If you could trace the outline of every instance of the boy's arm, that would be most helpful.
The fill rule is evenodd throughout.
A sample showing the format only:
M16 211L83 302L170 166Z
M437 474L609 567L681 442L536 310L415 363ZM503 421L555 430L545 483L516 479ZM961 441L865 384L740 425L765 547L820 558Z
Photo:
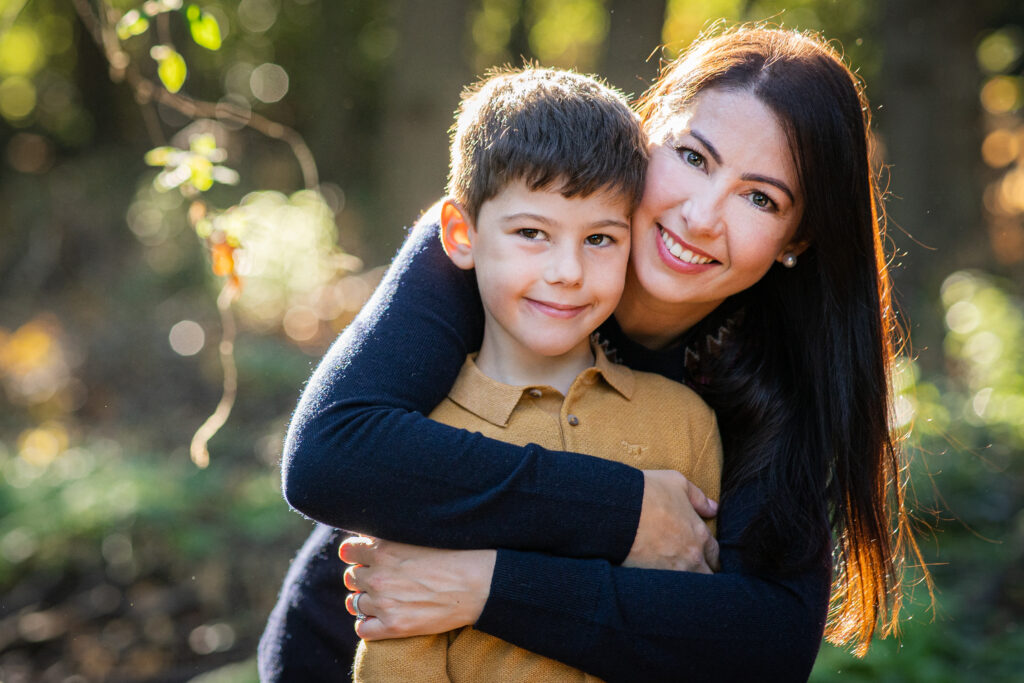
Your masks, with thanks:
M600 557L619 563L627 556L636 534L643 494L643 474L634 468L593 457L514 446L442 425L424 417L449 391L467 354L478 348L484 322L473 273L456 269L440 247L436 209L417 224L369 303L328 352L305 389L289 429L282 465L284 496L295 509L324 523L397 541L448 548L500 547L551 552L565 556Z

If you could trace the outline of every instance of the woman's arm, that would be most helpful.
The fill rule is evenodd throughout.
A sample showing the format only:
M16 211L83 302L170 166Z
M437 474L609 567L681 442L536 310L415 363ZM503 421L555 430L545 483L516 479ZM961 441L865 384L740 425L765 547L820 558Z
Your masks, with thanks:
M458 270L443 252L437 234L437 211L426 214L414 229L370 302L331 348L308 383L290 426L283 459L283 488L286 499L297 510L326 524L408 543L453 548L499 547L554 552L564 556L599 557L618 562L627 557L636 538L644 484L640 470L594 457L513 446L433 422L424 416L447 394L467 354L479 347L483 316L472 272Z
M758 493L751 488L734 493L723 507L719 522L722 533L722 572L713 575L615 566L605 561L560 558L538 553L498 551L449 552L379 544L387 550L375 554L372 545L349 541L343 545L343 559L371 565L351 568L345 577L349 587L368 592L359 604L374 617L356 626L361 636L371 639L432 632L437 624L449 629L472 623L476 628L533 651L561 661L608 680L736 680L795 681L807 679L820 644L828 606L830 575L827 557L817 566L783 579L759 576L743 570L737 538L756 507Z

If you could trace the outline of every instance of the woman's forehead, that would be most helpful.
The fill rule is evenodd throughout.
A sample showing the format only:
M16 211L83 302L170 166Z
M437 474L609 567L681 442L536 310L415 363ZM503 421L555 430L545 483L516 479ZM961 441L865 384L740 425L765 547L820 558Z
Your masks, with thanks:
M663 113L654 123L654 129L648 133L655 142L665 142L676 136L691 134L713 146L725 162L746 158L755 151L758 156L776 158L780 165L792 167L793 152L789 135L774 112L755 95L747 91L724 89L709 89L697 95L684 105Z

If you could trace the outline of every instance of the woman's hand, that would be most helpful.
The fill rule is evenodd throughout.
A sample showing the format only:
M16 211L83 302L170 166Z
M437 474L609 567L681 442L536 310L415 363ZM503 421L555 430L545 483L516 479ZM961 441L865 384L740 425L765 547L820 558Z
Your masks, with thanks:
M360 638L371 640L441 633L475 623L481 614L489 593L496 557L495 550L456 551L428 548L363 537L351 537L340 544L339 555L343 562L352 565L345 571L344 580L347 588L360 594L358 609L367 617L356 622L355 629ZM355 616L352 593L346 600L346 609Z
M680 473L672 470L644 470L644 489L641 513L636 536L623 566L691 571L711 574L719 568L719 547L702 517L713 517L717 512L717 503L709 499Z

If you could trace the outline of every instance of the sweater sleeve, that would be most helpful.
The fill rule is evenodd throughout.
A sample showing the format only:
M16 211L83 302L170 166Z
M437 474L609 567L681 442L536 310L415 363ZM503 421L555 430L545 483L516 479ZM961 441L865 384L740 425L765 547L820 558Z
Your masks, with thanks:
M619 563L626 557L634 539L642 502L643 478L640 470L590 456L515 446L436 423L424 416L448 393L468 353L479 347L484 320L473 273L459 270L445 255L438 238L438 213L436 206L415 226L371 300L328 351L304 391L290 425L282 463L284 495L292 508L329 525L402 542L445 548L503 548L549 552L570 557L595 557Z
M820 646L829 603L830 567L826 557L817 565L785 579L754 575L743 570L738 539L756 505L756 493L750 488L738 490L723 502L719 520L722 570L715 575L619 567L602 560L567 559L533 552L499 551L488 602L475 628L532 651L562 661L608 681L729 681L733 680L794 681L807 680Z

